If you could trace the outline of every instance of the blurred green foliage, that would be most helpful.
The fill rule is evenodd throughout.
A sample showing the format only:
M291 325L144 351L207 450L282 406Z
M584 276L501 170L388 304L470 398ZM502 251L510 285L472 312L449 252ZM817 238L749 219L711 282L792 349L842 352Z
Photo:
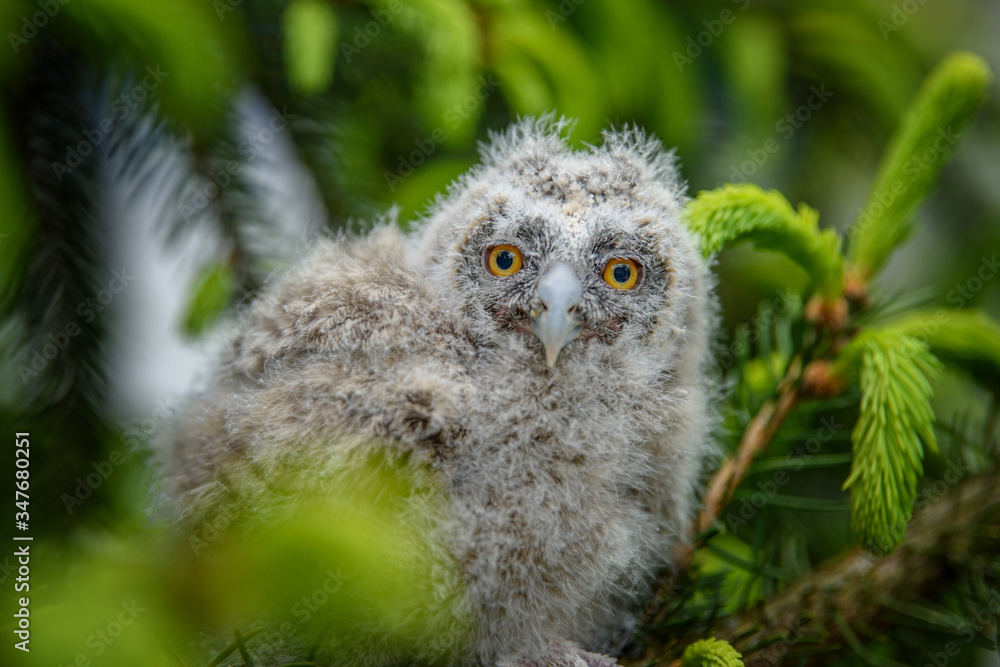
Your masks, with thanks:
M993 77L981 59L970 54L956 54L938 66L920 90L901 126L895 134L880 167L862 215L851 230L851 260L861 279L868 280L896 247L911 232L911 219L930 190L936 185L940 173L954 149L967 123L983 102Z
M206 328L217 321L229 304L230 299L237 286L235 277L231 266L223 263L206 266L197 278L194 292L188 307L184 325L185 332L190 335L196 335L204 332Z
M256 659L270 665L283 656L300 664L352 664L367 657L394 655L400 663L445 664L466 646L471 626L457 571L429 527L440 512L443 496L425 469L378 454L366 457L342 457L323 469L315 455L256 461L235 472L210 512L186 518L169 531L148 530L140 537L106 537L77 545L72 551L32 550L33 582L46 582L31 589L31 665L226 665L242 656L248 666ZM7 641L0 649L4 664L21 664L17 648ZM378 452L378 443L365 443L363 450Z
M902 542L911 519L918 483L923 473L924 443L930 451L937 452L936 437L933 429L934 415L930 402L933 395L932 382L940 379L941 363L930 353L927 343L893 330L874 329L860 334L847 345L839 361L857 375L862 394L859 416L853 431L854 455L851 474L843 485L852 489L851 497L856 528L861 542L875 552L888 553Z
M404 224L477 159L476 142L520 115L555 111L576 119L573 142L598 142L601 128L635 122L675 148L695 201L689 220L714 233L706 253L717 252L724 322L719 361L727 391L725 448L732 450L751 417L771 396L803 348L825 359L838 354L804 317L803 303L815 292L831 303L844 294L843 274L862 280L864 291L844 316L856 327L925 342L948 367L932 398L913 377L913 422L931 443L926 409L935 408L941 452L927 452L922 462L930 485L951 460L974 461L976 472L996 464L996 394L1000 389L1000 291L988 267L1000 240L1000 112L986 66L966 53L937 64L959 49L983 54L997 70L996 15L988 0L920 4L913 13L879 0L663 3L652 0L163 0L71 0L67 3L9 0L0 5L0 25L10 48L0 48L0 292L0 422L6 432L33 433L32 522L38 536L94 557L44 565L53 605L39 609L39 628L60 627L47 659L69 661L95 628L74 623L77 617L114 618L135 563L170 548L135 544L148 484L143 457L134 456L71 513L60 499L125 439L108 380L118 322L106 311L84 322L77 307L104 287L110 268L104 183L128 177L169 204L150 211L170 244L204 224L224 239L197 279L178 330L207 335L227 310L258 287L275 264L251 239L281 231L262 203L266 189L239 172L191 219L181 205L234 164L250 162L241 145L248 130L235 120L249 90L286 118L290 150L317 188L328 228L342 229L350 219L370 220L398 203ZM864 407L881 379L876 349L854 341L860 385L835 398L803 405L790 416L735 498L733 513L792 456L797 466L790 482L747 518L737 513L699 558L702 585L673 601L676 627L747 606L854 542L842 488L852 457L851 425L875 423ZM215 585L245 586L280 559L316 550L342 551L345 559L378 559L379 542L356 545L309 525L288 524L289 539L263 544L257 560L204 577L204 591L226 597ZM941 125L960 136L918 173L915 185L885 205L885 191L938 139ZM909 462L892 470L902 501L925 489L915 479L923 450L913 433L895 433ZM943 588L934 604L960 616L988 577ZM901 634L884 654L903 663L923 660L929 638ZM136 662L156 633L116 643L122 665ZM70 321L82 329L54 358L36 357ZM171 636L175 616L142 618ZM122 156L122 173L108 173L111 155ZM234 639L232 659L254 639ZM179 166L165 159L167 146L180 154ZM147 595L163 596L159 581ZM727 592L725 606L710 593Z
M336 14L329 3L318 0L293 0L285 11L283 25L283 35L287 76L292 87L305 94L322 92L332 82L338 38L338 27Z
M740 241L752 241L757 249L782 252L814 276L817 292L826 297L838 295L843 285L843 262L840 239L833 229L819 230L817 212L802 203L796 211L781 194L775 191L765 192L755 185L743 184L729 186L701 193L692 201L685 213L687 224L701 235L704 254L712 257L727 246Z

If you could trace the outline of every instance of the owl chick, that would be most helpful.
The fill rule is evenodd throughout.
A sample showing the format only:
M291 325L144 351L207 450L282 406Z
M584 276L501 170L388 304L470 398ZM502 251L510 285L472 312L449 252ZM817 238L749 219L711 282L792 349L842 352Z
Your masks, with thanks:
M710 274L693 235L679 220L686 199L671 155L637 129L604 133L604 145L573 152L564 139L566 122L546 118L522 120L482 148L482 163L458 180L406 234L393 223L377 227L366 238L319 242L310 255L266 291L246 313L210 392L191 405L168 442L168 485L183 507L212 501L211 488L233 467L310 441L321 458L340 450L376 446L409 453L413 465L427 466L446 491L446 508L433 527L459 570L473 620L472 640L461 664L592 667L617 664L601 654L688 529L712 429L706 363L715 320Z

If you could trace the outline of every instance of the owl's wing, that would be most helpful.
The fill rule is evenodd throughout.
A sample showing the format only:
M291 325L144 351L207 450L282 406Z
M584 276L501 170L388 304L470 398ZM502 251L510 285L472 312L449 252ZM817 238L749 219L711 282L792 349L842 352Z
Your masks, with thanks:
M404 237L388 227L356 242L321 241L306 259L262 294L244 317L212 392L192 402L169 439L170 513L196 555L211 553L207 572L228 571L216 590L221 598L255 591L228 622L268 628L268 640L252 645L257 664L287 664L314 655L320 637L330 637L318 655L337 655L330 664L365 666L429 663L417 654L436 650L435 638L445 635L465 642L468 613L461 573L440 533L447 507L437 466L413 463L443 455L460 420L466 392L465 361L473 349L469 339L418 274L408 269L403 260ZM290 603L300 594L313 595L330 592L310 626ZM227 645L228 625L212 642ZM273 632L290 621L294 618L294 631ZM280 583L261 584L262 573ZM332 576L340 582L327 589Z
M168 444L169 485L176 495L210 483L232 462L272 457L274 448L347 446L374 438L433 456L438 455L456 428L471 390L465 370L476 350L461 324L442 307L439 300L421 277L404 264L404 236L394 227L381 227L359 242L321 240L309 256L256 300L242 324L218 376L215 391L191 404Z

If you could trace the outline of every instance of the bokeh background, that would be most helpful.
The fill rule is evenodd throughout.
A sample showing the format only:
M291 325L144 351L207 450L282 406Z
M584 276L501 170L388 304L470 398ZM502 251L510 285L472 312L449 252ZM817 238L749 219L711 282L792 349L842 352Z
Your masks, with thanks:
M39 539L73 548L97 535L132 531L143 524L155 475L144 450L188 392L197 387L235 312L275 272L294 260L318 234L363 230L396 206L402 225L416 219L432 197L478 160L477 144L521 115L551 112L576 119L571 141L599 143L602 128L636 123L675 149L691 194L729 182L752 181L819 210L821 223L844 232L857 219L887 140L926 73L951 51L972 50L1000 71L1000 3L990 0L712 0L699 3L640 0L160 0L3 0L0 17L0 206L0 424L4 433L32 432L31 532ZM874 298L899 307L975 307L1000 316L1000 109L994 98L963 134L958 151L919 217L917 231L878 279ZM806 274L784 258L745 245L724 252L716 265L724 317L721 350L754 336L758 308L806 287ZM975 433L981 444L994 442L997 377L949 370L934 398L944 433ZM846 458L838 469L818 471L801 485L826 492L829 513L789 512L808 562L836 552L851 541L842 491ZM741 381L729 385L738 399L748 370L740 363ZM765 351L751 371L768 376ZM2 478L13 479L13 461L4 456ZM747 416L730 420L734 433Z

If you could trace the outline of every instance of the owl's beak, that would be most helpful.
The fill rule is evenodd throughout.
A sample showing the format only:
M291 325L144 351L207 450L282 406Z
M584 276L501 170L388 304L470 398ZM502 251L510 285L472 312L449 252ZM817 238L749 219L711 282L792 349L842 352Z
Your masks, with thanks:
M583 293L583 286L571 265L564 262L557 262L538 281L537 295L541 303L541 310L533 310L530 314L533 331L544 346L548 366L553 367L562 348L580 335L581 326L575 314Z

